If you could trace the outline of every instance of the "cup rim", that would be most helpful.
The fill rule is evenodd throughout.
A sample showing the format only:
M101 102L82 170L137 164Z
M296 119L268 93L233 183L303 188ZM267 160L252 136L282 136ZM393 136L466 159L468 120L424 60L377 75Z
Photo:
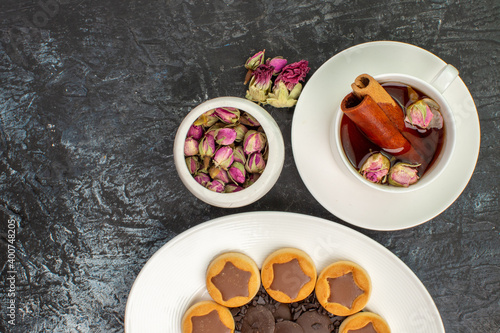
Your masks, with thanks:
M456 143L456 126L453 111L444 97L432 84L416 77L410 75L398 73L387 73L374 76L374 79L382 83L398 83L411 86L423 92L439 104L444 120L445 126L444 143L439 155L436 157L430 170L426 170L425 175L415 184L405 187L390 186L378 184L369 181L362 176L351 163L345 154L341 141L341 135L340 126L343 113L339 105L336 117L333 120L333 129L330 136L331 148L336 149L341 158L345 166L354 177L358 179L364 184L379 191L398 194L412 192L421 189L435 180L443 173L451 159Z
M208 100L194 107L184 118L178 128L174 141L174 161L177 172L182 182L192 194L201 200L211 205L224 208L235 208L244 206L253 203L265 195L274 185L277 181L283 168L285 151L284 142L280 128L272 116L262 107L246 99L235 97L226 96ZM269 147L268 159L266 163L266 167L257 181L250 186L240 191L231 193L219 193L209 190L198 183L188 169L185 161L184 150L184 143L189 129L196 119L205 112L218 107L234 107L242 111L247 112L257 119L265 132Z

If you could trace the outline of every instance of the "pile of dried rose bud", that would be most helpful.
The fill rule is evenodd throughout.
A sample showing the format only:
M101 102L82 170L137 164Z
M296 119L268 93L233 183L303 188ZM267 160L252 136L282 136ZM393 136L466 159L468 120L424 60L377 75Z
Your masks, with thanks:
M266 135L258 121L248 113L232 107L222 107L210 110L201 115L193 124L188 131L184 148L185 161L190 172L198 183L210 190L220 193L230 193L239 191L251 185L258 179L265 168L268 154L268 145Z
M302 83L310 69L306 60L302 60L298 62L287 64L287 60L280 56L265 60L265 49L255 54L246 61L245 66L248 69L244 84L250 83L245 97L252 101L263 104L269 104L275 107L280 108L291 107L295 105L302 90Z

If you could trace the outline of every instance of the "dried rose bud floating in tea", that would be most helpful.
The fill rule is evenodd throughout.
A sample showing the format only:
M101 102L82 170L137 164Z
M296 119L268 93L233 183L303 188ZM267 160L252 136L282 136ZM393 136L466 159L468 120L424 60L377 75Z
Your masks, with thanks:
M404 187L408 187L408 186L416 183L419 179L417 170L418 166L400 162L399 162L390 168L388 176L388 180L389 184L396 186Z
M362 176L368 180L375 183L385 183L390 167L390 162L387 157L380 153L374 153L368 157L361 167L359 171Z
M185 142L184 154L187 168L194 178L200 185L212 191L220 193L228 193L237 192L252 185L259 177L266 167L268 150L268 144L266 134L257 119L248 113L232 107L220 107L205 112L193 123L188 132Z
M444 133L444 124L439 105L423 93L407 85L395 83L380 84L369 75L364 74L357 77L352 86L353 92L347 95L342 102L341 108L344 113L341 122L341 141L345 154L351 163L366 180L375 183L401 187L408 187L418 182L432 164L442 148Z

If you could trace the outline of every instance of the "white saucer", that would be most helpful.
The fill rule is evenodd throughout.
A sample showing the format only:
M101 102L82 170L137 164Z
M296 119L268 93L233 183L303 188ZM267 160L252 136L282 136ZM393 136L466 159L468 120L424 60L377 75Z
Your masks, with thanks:
M351 260L362 266L369 273L372 283L372 295L365 309L381 315L389 324L393 332L421 333L444 333L444 327L437 308L425 287L410 269L398 258L388 250L375 241L352 229L327 220L301 214L278 212L252 212L231 215L200 224L184 232L171 240L155 253L142 269L133 285L128 298L125 314L125 333L180 333L182 316L189 306L198 301L211 299L205 287L205 272L210 261L217 255L227 251L240 251L252 257L260 267L267 255L282 247L296 247L308 253L314 261L318 272L331 263L340 260Z
M363 228L377 230L395 230L409 228L425 222L439 215L454 202L465 188L473 173L478 158L480 143L480 131L478 115L474 102L464 82L458 76L443 94L452 109L456 122L456 147L448 165L440 177L434 182L421 189L401 194L386 193L367 186L353 176L342 161L339 153L333 153L330 144L330 130L333 119L337 114L342 98L350 92L350 85L359 74L366 73L374 76L386 73L398 73L411 75L429 82L447 63L424 49L409 44L386 41L361 44L342 51L323 64L307 82L295 108L292 126L292 145L294 157L300 176L311 193L326 209L339 218L349 223Z

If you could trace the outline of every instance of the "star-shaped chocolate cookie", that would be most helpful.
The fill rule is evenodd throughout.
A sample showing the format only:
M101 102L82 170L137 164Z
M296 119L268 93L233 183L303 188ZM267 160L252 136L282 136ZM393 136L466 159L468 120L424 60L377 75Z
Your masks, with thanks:
M242 270L235 266L232 262L228 261L225 264L223 269L216 276L212 277L211 281L221 293L223 300L226 301L238 296L247 297L249 294L248 286L251 275L249 271Z

